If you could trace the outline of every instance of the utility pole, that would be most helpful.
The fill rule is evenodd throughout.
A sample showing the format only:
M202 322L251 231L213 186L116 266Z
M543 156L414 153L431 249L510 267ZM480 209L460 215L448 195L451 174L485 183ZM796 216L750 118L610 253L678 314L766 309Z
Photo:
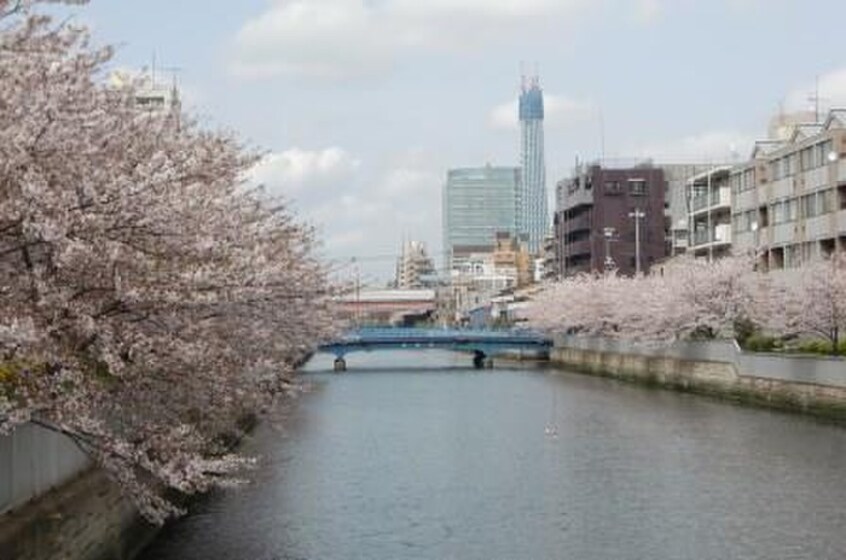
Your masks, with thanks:
M354 282L355 298L355 304L354 323L357 328L360 324L360 318L361 314L360 305L360 269L356 257L352 257L351 262L354 266L354 270L355 278Z
M640 220L645 218L645 213L638 208L627 215L635 220L635 260L636 276L640 276L641 272L640 240Z

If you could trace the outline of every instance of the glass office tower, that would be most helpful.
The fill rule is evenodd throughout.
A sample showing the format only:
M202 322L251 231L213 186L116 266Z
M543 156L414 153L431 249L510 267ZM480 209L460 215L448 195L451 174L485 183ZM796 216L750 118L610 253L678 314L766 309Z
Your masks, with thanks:
M520 180L520 169L513 167L495 167L489 165L479 168L449 169L443 195L443 233L445 263L450 270L473 253L488 252L494 250L497 232L517 233L516 203Z

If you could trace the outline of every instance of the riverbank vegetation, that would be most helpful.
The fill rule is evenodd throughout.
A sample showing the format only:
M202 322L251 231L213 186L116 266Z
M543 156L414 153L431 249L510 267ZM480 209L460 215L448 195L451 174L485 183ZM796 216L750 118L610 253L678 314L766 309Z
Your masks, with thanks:
M33 2L0 1L0 201L0 433L29 421L67 434L116 480L149 520L159 522L178 511L161 490L191 494L233 482L250 461L229 451L225 437L239 418L269 410L275 400L291 390L293 370L330 329L325 271L317 259L313 230L297 221L286 203L246 184L245 176L260 156L229 133L203 129L176 104L158 109L138 106L140 80L109 83L106 72L114 50L91 46L86 29L67 23L56 23L34 11Z
M551 285L537 295L529 305L526 314L530 325L547 331L627 339L658 345L688 339L735 338L748 349L757 351L808 352L836 354L844 351L843 334L846 330L846 255L838 253L827 259L809 263L800 268L767 272L757 271L755 259L750 257L732 257L709 262L703 259L681 258L647 275L632 278L620 276L613 272L596 275L581 274Z

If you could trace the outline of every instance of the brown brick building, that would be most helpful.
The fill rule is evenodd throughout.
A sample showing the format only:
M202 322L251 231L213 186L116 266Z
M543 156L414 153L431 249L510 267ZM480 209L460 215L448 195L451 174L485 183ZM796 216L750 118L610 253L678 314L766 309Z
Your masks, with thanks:
M633 275L636 269L636 237L634 212L642 213L640 221L640 263L642 271L647 273L651 265L666 255L665 178L661 168L646 164L623 168L608 168L594 164L579 168L574 176L559 183L558 187L560 208L556 211L554 220L558 269L559 276L573 275L580 272L599 271L614 265L622 274Z

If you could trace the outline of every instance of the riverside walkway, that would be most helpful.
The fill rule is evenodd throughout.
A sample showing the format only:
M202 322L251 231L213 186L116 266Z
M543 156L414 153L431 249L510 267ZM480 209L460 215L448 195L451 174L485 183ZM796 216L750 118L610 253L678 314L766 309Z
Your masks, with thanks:
M474 366L478 368L493 367L493 356L508 352L528 352L546 356L552 345L552 339L536 332L523 330L513 330L414 328L361 327L347 332L336 339L321 346L318 351L335 354L335 371L344 371L346 367L345 356L351 352L404 349L445 349L472 353Z

